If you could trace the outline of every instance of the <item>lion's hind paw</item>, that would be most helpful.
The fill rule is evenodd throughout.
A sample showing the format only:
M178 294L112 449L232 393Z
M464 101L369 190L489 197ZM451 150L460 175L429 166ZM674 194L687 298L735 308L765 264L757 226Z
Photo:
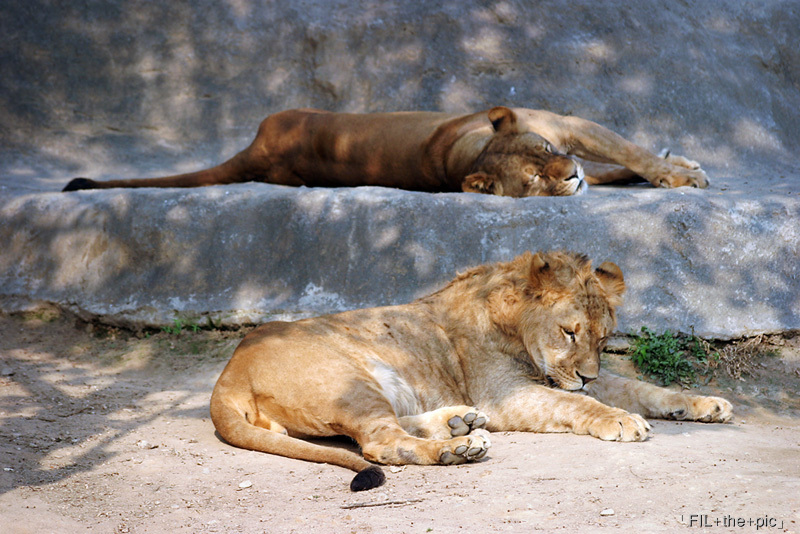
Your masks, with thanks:
M479 429L467 436L452 439L447 442L440 455L440 463L447 465L452 465L475 461L479 460L485 456L491 446L489 438L489 433L484 430Z
M700 170L701 166L697 161L691 160L683 156L672 154L670 148L665 148L659 153L659 157L667 161L668 163L692 170Z
M719 397L684 395L677 395L667 399L668 402L663 406L662 410L666 419L696 421L710 423L724 423L731 420L733 413L733 408L730 402L724 399Z
M478 429L484 428L488 420L487 416L476 409L472 409L464 414L451 417L447 422L452 437L457 437L466 435Z
M716 397L697 397L693 403L694 419L701 422L718 423L724 423L730 421L733 415L733 408L730 402L722 398Z

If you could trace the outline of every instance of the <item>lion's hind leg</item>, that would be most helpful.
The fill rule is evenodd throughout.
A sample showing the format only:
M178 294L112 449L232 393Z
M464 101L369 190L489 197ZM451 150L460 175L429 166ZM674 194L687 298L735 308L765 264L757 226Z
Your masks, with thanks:
M402 427L411 435L424 438L435 439L447 439L467 435L486 426L488 419L486 415L475 407L461 405L459 406L450 406L416 415L400 417L399 421Z
M491 445L488 432L479 428L468 435L452 437L449 431L446 439L430 439L410 435L395 418L396 423L385 420L372 421L367 430L361 433L358 440L365 458L380 463L394 465L416 464L420 465L449 464L458 464L478 460L484 457ZM461 410L459 417L467 415ZM477 413L473 422L479 418ZM407 423L411 420L404 418ZM437 433L441 435L441 428ZM417 419L418 424L422 419ZM421 430L418 426L415 430Z
M255 409L255 403L251 403L236 391L226 387L218 382L212 395L210 410L212 420L221 438L233 446L304 460L338 465L357 472L350 485L352 491L366 490L382 485L385 479L384 475L380 468L371 464L352 451L319 445L291 436L284 426L274 421L263 412Z
M649 417L680 420L720 423L731 421L733 410L731 403L720 397L693 395L660 387L642 381L623 378L601 370L601 377L589 386L589 395L607 404Z
M254 414L249 412L244 416L250 424L274 432L281 434L288 435L287 429L278 423L266 417L261 412L257 412Z

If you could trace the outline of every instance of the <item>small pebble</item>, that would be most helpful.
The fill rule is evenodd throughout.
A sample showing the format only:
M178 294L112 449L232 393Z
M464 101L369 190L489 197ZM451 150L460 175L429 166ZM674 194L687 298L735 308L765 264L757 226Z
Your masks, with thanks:
M142 449L153 449L158 447L158 445L154 444L152 444L149 442L145 440L141 440L136 443L136 446Z
M605 509L600 512L600 516L613 516L615 513L613 509L609 508L607 509Z
M250 487L253 485L251 481L247 480L243 481L244 482L239 483L238 487L241 489L245 489Z

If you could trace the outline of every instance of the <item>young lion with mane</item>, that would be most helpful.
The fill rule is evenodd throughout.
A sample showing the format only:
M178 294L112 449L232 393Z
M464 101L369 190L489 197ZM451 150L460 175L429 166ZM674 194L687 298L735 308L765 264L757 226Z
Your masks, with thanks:
M214 387L210 407L212 420L221 437L234 446L305 460L335 464L358 472L350 486L355 492L382 485L385 474L374 464L457 464L482 459L490 448L489 431L570 432L616 441L643 441L651 430L644 416L721 423L732 418L732 405L722 398L691 395L612 375L600 370L600 354L616 324L615 312L625 288L621 269L608 261L594 269L586 256L570 253L526 253L509 262L480 266L460 275L440 291L404 305L358 310L293 322L270 322L245 336ZM363 457L351 451L308 443L303 437L347 435L360 445Z

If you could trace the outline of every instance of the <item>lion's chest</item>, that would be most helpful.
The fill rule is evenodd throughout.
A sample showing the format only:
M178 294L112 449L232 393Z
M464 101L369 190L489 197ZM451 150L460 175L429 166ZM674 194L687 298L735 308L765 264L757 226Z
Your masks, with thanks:
M398 417L422 413L423 410L419 399L416 393L409 383L391 366L383 362L372 360L368 362L370 366L369 371L380 386L384 395L389 401Z

